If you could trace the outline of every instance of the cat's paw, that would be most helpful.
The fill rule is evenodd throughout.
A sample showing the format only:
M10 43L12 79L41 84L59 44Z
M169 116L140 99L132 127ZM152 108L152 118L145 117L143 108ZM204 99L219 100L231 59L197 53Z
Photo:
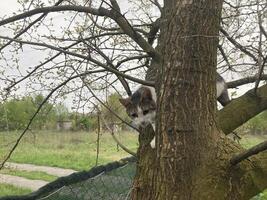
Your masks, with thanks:
M156 144L155 143L155 136L150 143L151 147L154 149Z

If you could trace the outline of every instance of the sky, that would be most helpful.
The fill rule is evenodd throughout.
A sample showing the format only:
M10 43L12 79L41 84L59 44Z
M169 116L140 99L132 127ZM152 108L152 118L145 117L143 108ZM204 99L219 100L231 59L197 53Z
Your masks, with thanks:
M1 4L0 15L0 17L6 16L5 17L13 15L20 7L20 6L17 2L17 0L0 0ZM46 56L44 55L40 55L39 52L36 52L30 49L25 49L22 61L22 65L28 66L31 65L35 65L32 63L39 62L41 56ZM253 84L250 84L239 88L238 90L233 89L229 90L230 94L234 92L235 91L237 91L237 96L239 96L245 92L250 88L253 87ZM236 77L232 77L231 75L224 74L223 76L229 81L233 79L233 78L236 79ZM4 30L0 27L1 36L2 35L9 35L8 32L9 31ZM127 4L123 3L126 1L119 1L122 8L126 9L127 8ZM35 58L38 58L38 60L33 59ZM58 19L59 21L62 19ZM70 102L67 104L71 104Z
M19 3L18 5L17 0L0 0L1 7L0 12L0 16L2 17L6 15L9 15L9 17L12 13L17 11L19 7Z

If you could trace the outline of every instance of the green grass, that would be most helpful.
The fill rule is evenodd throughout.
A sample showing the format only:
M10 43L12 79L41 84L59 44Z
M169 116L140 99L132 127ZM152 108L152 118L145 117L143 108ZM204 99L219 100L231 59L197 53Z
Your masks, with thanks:
M11 157L12 158L8 161L20 163L29 163L38 165L55 166L65 168L69 168L77 170L84 170L89 169L94 166L96 162L97 148L96 142L97 138L97 134L94 132L63 132L41 131L39 132L27 133ZM102 133L100 137L100 144L98 164L103 164L120 159L130 155L119 148L119 151L115 142L109 133ZM0 132L0 160L4 158L11 148L18 136L20 132ZM137 138L137 134L126 132L122 132L116 135L120 141L131 150L135 151L138 145Z
M51 175L48 174L44 172L32 171L33 172L27 171L22 171L14 169L2 169L1 171L0 169L0 174L6 174L16 176L18 176L33 180L42 180L50 182L53 181L58 178L58 177Z
M267 136L266 135L264 136L247 135L244 135L240 141L240 144L245 148L249 148L254 146L262 142L267 140ZM250 200L267 200L267 190L265 190L265 191L259 194Z
M262 142L267 140L267 136L266 135L264 136L247 135L244 135L240 141L240 144L245 148L249 148L254 146Z
M96 158L96 151L97 147L96 144L97 136L95 132L57 132L41 131L39 132L27 133L9 161L20 163L26 163L39 165L54 166L65 168L70 168L78 170L85 170L95 166ZM121 149L117 150L117 146L109 133L102 133L100 139L99 164L104 164L130 155ZM11 133L2 132L0 135L0 159L3 158L13 145L19 134L19 132L9 132ZM56 178L41 172L29 172L14 170L5 170L2 172L12 175L20 176L32 179L39 179L48 181L52 181ZM116 135L121 142L131 150L135 151L138 145L137 138L137 134L126 132L122 132ZM6 184L0 184L0 196L25 194L30 192L30 190L17 188ZM251 147L267 139L267 136L260 136L244 135L239 143L246 148ZM263 191L258 197L253 199L267 200L267 191Z
M0 184L0 196L13 195L21 195L26 194L31 192L31 190L27 189L20 188L7 184Z

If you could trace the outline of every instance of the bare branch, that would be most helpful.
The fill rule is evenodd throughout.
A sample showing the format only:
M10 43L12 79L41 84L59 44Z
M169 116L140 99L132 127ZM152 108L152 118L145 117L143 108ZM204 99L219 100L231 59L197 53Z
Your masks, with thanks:
M57 6L49 7L37 8L33 10L29 11L23 13L0 21L0 26L28 17L38 14L43 13L55 12L64 11L72 11L88 13L99 16L106 16L114 20L126 34L134 40L140 47L157 61L161 60L160 59L160 56L150 44L137 32L136 32L130 24L122 14L116 9L112 8L112 10L111 11L101 7L99 9L95 9L90 7L78 6L67 5L63 6Z
M13 16L9 18L3 19L5 20L0 21L0 26L19 20L38 14L45 13L47 14L51 12L70 11L72 11L88 13L99 16L108 16L110 15L110 11L104 8L95 9L90 7L82 6L64 5L62 6L55 6L38 8Z
M252 76L248 77L233 81L229 82L227 82L228 89L229 88L235 88L242 85L255 82L257 79L258 78L257 75L256 76ZM261 80L267 80L267 74L265 74L261 75L260 81Z
M120 7L119 6L116 0L110 0L111 4L113 8L114 9L118 12L121 13Z
M25 28L18 33L18 34L14 36L14 39L18 38L20 36L26 32L28 30L35 24L38 22L48 14L48 12L47 12L43 14L42 15L32 22ZM7 46L13 42L11 41L8 42L2 46L0 48L0 52ZM57 6L61 4L64 0L60 0L53 6Z
M158 52L156 52L156 50L137 32L134 29L125 17L121 14L119 6L116 1L117 0L111 0L112 6L111 14L108 16L111 18L115 21L117 22L117 23L124 32L131 38L146 52L156 61L160 61L160 56Z
M263 34L265 37L266 39L267 37L267 33L261 23L260 26L260 30Z
M240 44L235 40L234 40L221 26L220 31L233 45L244 53L249 56L256 62L258 62L258 59L250 52L243 46Z
M152 3L156 6L157 6L161 13L163 12L163 8L162 7L158 1L159 0L148 0Z
M113 131L108 125L106 121L100 113L100 116L106 127L109 131L116 143L126 152L136 157L136 153L130 150L119 141L115 135Z
M108 58L109 57L105 55L98 47L94 45L93 48L94 49L106 60L108 65L112 68L117 70L118 67L113 65L112 61ZM128 83L124 78L124 77L117 75L116 75L119 80L124 88L128 95L131 96L132 94L131 90ZM91 48L93 44L90 41L90 43ZM87 44L87 43L85 40L84 42Z
M60 88L65 85L71 80L78 77L72 77L60 84L51 91L42 102L38 107L37 109L29 121L29 122L26 127L20 135L16 141L16 142L12 148L9 152L5 157L0 166L0 170L2 169L7 161L11 156L12 154L15 150L18 145L25 134L29 129L33 121L43 106L48 100L52 95L52 94Z
M237 155L233 156L230 160L231 165L236 165L242 161L249 158L250 157L259 153L263 151L267 150L267 141L265 141L261 143Z
M217 123L218 125L226 135L229 134L241 125L264 110L267 109L267 84L264 85L258 88L257 95L255 94L253 89L248 91L248 92L240 97L233 100L226 106L218 112L218 116ZM248 105L250 106L245 106Z
M88 71L84 73L73 76L63 82L56 87L51 90L51 91L42 102L37 109L29 121L26 127L18 138L16 142L3 161L0 166L0 171L4 166L4 165L11 156L17 147L21 140L25 134L29 129L34 119L42 108L43 106L54 93L55 92L60 88L67 84L70 81L77 78L82 77L91 73L98 73L103 71L101 70L97 70L93 71Z
M152 22L152 26L148 35L148 42L151 46L152 45L156 37L157 32L158 34L160 22L160 18L158 18L153 24Z
M232 68L230 63L221 45L218 45L218 48L221 53L222 57L223 55L224 60L228 66L230 70Z
M22 44L26 44L30 45L46 47L63 53L69 55L70 55L87 60L117 75L141 84L150 86L154 86L154 82L141 80L142 79L135 78L126 74L123 73L116 69L114 69L96 60L91 57L68 51L63 48L61 48L50 45L43 43L32 42L19 40L7 37L1 36L0 37L0 38L5 39L11 40Z

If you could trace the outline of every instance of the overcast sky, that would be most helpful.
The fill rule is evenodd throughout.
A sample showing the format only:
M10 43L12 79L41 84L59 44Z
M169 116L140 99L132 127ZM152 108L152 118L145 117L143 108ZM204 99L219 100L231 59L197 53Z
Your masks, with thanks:
M2 17L6 15L10 16L11 14L12 16L12 13L19 9L19 3L18 5L17 0L0 0L1 4L0 15Z
M1 2L0 17L4 17L5 15L5 18L9 16L12 16L20 7L20 6L17 2L17 0L0 0ZM26 51L25 58L23 62L22 60L23 65L33 65L34 61L35 60L31 58L37 57L39 56L40 59L40 55L37 56L34 52L27 52L27 49ZM248 86L244 86L246 87L240 87L240 88L237 92L239 96L249 89ZM127 8L127 4L125 4L125 1L119 1L122 8ZM0 28L1 35L7 35L8 33L7 31L3 31L3 30L4 29ZM227 80L228 78L228 81L232 79L234 77L227 76L226 78L224 74L224 76ZM252 83L252 85L250 87L254 85ZM38 60L37 63L39 60L38 58ZM235 76L234 78L236 78ZM231 91L233 91L232 89ZM63 22L63 19L62 20Z

